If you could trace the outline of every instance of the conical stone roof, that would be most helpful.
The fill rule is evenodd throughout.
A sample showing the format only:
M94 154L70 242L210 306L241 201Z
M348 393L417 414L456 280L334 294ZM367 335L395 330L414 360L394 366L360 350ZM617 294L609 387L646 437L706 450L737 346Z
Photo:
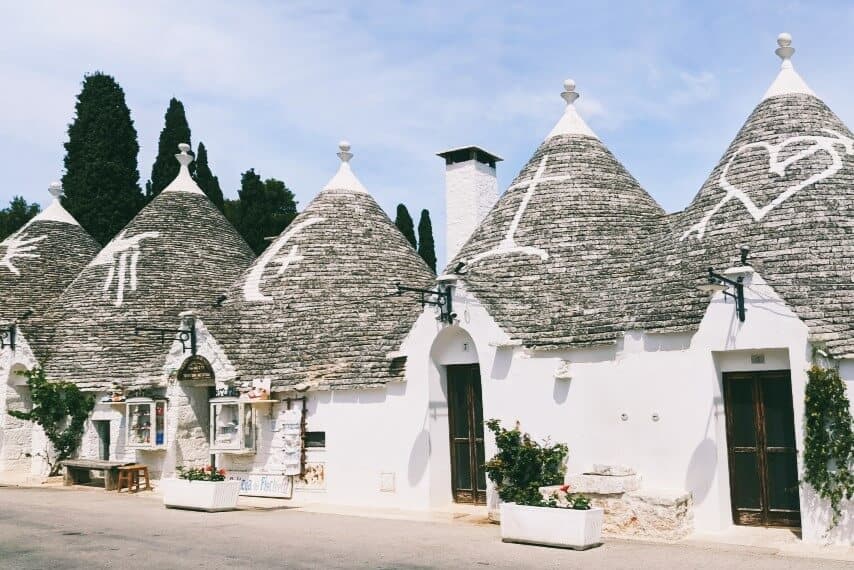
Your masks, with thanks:
M45 312L74 278L96 255L100 246L61 205L62 186L57 181L50 186L53 202L21 228L0 243L0 326L18 322L21 329L25 332L31 348L40 356L45 346L37 340L45 323Z
M574 105L577 95L574 82L567 80L563 96L567 103L564 115L448 267L464 261L463 277L466 285L485 306L490 314L511 337L522 340L525 345L544 348L575 344L589 344L613 341L627 328L636 299L626 294L623 286L644 270L637 262L650 233L656 228L665 214L579 116Z
M355 176L348 163L352 156L348 142L342 142L338 154L342 161L338 173L252 265L230 291L222 310L204 319L221 344L242 379L270 378L273 388L279 390L296 387L339 388L370 387L403 378L403 361L389 359L389 354L398 350L423 309L413 296L393 296L396 282L415 287L427 287L434 279L430 270Z
M167 349L158 339L134 334L135 326L178 328L180 313L187 310L198 312L211 306L222 291L240 275L253 259L252 251L231 225L193 181L187 168L192 158L187 152L190 146L182 144L177 158L182 164L177 178L133 219L83 270L62 295L54 308L56 323L46 368L49 376L72 381L85 388L107 388L113 380L130 387L138 387L160 382Z
M667 326L696 325L701 320L706 304L684 291L703 278L705 267L729 268L738 259L740 246L750 247L750 260L760 274L809 327L812 340L826 343L828 352L835 356L854 355L854 192L854 135L810 89L791 66L791 38L786 33L779 37L777 54L783 59L782 69L763 99L749 117L687 210L673 215L654 249L664 253L658 265L681 277L664 290L668 296L664 301L677 317Z

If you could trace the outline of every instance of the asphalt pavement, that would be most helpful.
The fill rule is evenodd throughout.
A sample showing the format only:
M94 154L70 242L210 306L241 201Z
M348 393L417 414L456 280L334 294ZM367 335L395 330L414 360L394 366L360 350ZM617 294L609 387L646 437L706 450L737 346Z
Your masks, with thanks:
M166 509L152 494L120 495L100 489L73 489L0 487L0 569L94 569L98 568L162 570L192 568L384 568L415 569L438 568L586 568L609 569L633 568L723 569L849 569L854 567L850 562L786 557L759 548L651 543L636 541L609 540L602 546L585 552L502 543L497 525L379 519L307 512L298 508L252 508L226 513L205 513Z

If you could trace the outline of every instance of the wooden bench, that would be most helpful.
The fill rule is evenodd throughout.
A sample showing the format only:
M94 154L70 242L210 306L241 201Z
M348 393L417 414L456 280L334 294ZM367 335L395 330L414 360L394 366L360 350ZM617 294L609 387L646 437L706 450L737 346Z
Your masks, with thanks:
M117 484L118 468L127 465L133 464L135 462L121 461L109 461L89 459L73 459L60 462L64 468L64 485L69 486L81 483L88 483L90 479L89 471L95 470L104 472L105 490L115 490Z

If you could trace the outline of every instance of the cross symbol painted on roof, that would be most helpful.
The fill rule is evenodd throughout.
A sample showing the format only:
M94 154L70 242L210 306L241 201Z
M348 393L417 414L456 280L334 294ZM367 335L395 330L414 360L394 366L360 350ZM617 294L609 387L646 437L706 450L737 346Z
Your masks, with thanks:
M518 245L515 240L515 235L522 217L539 183L563 181L573 178L569 175L565 175L545 178L544 174L549 156L548 154L543 156L533 178L531 180L511 185L507 191L527 187L526 191L503 240L494 248L476 255L468 260L469 265L487 257L516 253L539 257L544 261L548 259L549 255L547 251L536 247Z

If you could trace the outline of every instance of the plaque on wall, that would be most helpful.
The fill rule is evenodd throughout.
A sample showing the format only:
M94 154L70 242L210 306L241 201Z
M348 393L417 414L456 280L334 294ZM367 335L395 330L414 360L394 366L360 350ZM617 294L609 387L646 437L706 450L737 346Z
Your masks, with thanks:
M207 385L214 386L214 372L209 362L203 356L195 355L185 360L177 374L178 381L194 385L202 386Z

